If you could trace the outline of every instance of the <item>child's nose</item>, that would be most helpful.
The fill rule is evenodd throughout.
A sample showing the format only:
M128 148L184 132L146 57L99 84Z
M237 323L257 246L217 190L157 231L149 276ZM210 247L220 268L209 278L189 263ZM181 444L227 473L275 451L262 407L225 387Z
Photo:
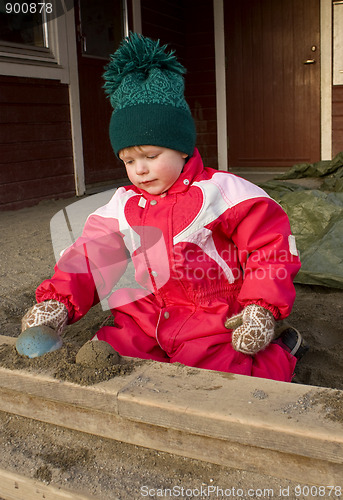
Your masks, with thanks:
M148 169L145 161L143 160L141 160L136 162L136 173L137 175L141 175L147 173Z

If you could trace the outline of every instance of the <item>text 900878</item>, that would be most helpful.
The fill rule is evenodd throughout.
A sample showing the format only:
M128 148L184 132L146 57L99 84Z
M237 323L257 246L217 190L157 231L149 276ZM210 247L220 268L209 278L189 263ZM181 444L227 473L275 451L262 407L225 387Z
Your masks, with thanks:
M6 14L35 14L37 13L42 14L44 13L49 14L53 14L53 7L52 3L40 2L8 2L5 4Z

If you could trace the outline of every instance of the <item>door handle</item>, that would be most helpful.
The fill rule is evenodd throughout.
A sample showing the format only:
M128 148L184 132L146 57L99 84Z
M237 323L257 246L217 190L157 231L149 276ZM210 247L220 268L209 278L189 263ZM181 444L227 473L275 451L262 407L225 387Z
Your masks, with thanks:
M316 61L313 59L309 59L305 60L303 64L307 65L312 64L314 64Z
M80 38L82 46L82 52L85 53L87 52L87 42L86 35L84 35L82 34Z

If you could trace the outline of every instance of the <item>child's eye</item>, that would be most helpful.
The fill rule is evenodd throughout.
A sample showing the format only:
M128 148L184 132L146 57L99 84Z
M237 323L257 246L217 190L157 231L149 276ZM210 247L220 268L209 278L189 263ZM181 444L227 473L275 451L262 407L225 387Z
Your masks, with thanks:
M157 158L158 155L157 154L155 155L150 155L146 157L149 159L153 159Z

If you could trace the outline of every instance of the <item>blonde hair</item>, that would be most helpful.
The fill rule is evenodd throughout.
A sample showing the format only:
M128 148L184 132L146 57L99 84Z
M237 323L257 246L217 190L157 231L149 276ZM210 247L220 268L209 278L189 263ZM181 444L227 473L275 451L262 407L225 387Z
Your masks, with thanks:
M145 145L142 145L138 146L132 146L124 148L118 152L120 153L118 154L123 155L130 154L131 151L135 151L144 152L143 148L147 146Z

